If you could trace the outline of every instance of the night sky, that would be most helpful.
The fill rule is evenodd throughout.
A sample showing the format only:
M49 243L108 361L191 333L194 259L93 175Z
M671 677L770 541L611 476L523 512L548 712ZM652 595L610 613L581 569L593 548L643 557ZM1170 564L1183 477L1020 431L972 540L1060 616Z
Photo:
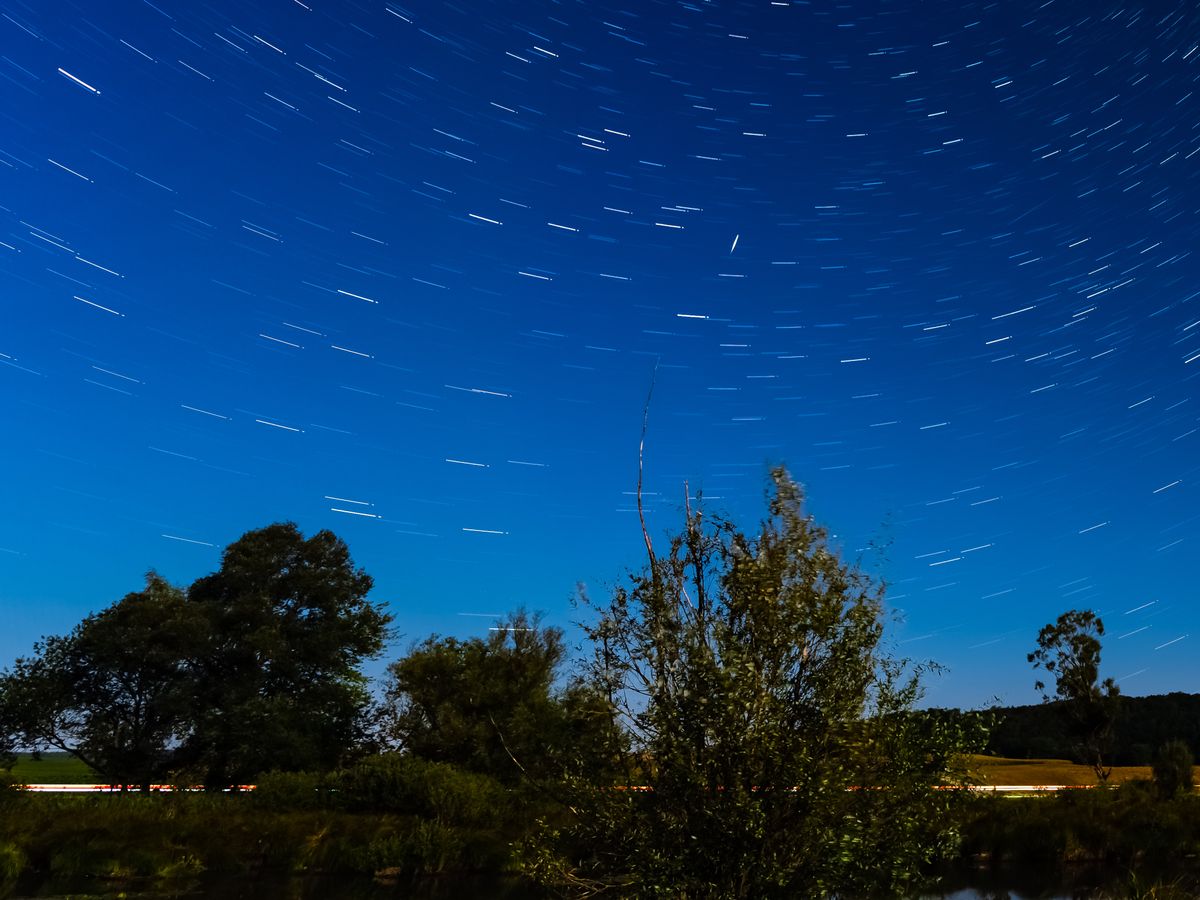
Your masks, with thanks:
M770 466L786 463L845 552L888 581L895 651L948 666L925 702L968 706L1037 701L1026 657L1041 626L1069 608L1095 608L1108 624L1103 670L1131 695L1197 689L1195 563L1200 542L1200 266L1194 251L1200 236L1200 16L1191 2L564 2L273 0L56 2L0 1L0 497L0 666L140 586L150 567L182 585L218 567L222 548L247 530L284 519L342 535L397 619L395 654L426 633L484 634L494 615L523 604L569 626L576 581L601 597L644 557L633 497L643 405L653 379L646 449L647 516L656 536L679 526L686 482L708 507L749 524L761 514Z

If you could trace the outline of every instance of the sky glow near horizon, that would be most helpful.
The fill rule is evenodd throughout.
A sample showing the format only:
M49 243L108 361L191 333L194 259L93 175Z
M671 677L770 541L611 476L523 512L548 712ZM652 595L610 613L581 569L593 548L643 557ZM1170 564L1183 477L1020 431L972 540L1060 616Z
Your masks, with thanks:
M150 567L181 584L217 568L222 548L248 529L284 519L342 535L406 636L485 634L491 615L525 604L568 626L576 581L600 597L643 557L634 501L642 408L657 363L646 448L647 517L658 539L680 523L685 481L706 505L748 524L761 515L770 465L786 463L843 549L888 582L896 651L947 665L927 695L935 705L1035 702L1026 656L1040 627L1068 608L1096 608L1107 624L1103 669L1132 694L1198 689L1191 562L1198 558L1200 299L1198 211L1200 19L1189 4L872 2L580 3L209 2L28 3L0 3L0 374L6 514L0 525L0 666L133 589Z

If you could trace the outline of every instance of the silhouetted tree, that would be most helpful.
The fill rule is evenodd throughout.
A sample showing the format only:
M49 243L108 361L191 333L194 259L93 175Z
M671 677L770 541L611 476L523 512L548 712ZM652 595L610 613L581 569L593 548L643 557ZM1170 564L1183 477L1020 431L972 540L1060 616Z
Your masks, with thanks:
M47 637L35 644L33 656L18 659L12 669L0 676L0 719L14 742L33 749L51 748L70 752L111 781L145 786L167 775L173 767L177 744L191 732L193 681L189 665L203 639L207 622L187 603L182 592L151 571L141 592L131 593L101 612L87 617L67 635Z
M1043 694L1043 701L1049 703L1055 697L1065 702L1072 733L1083 757L1101 782L1106 782L1112 769L1104 763L1118 712L1119 690L1111 677L1099 682L1100 639L1104 634L1103 621L1092 611L1071 610L1060 615L1056 621L1043 627L1038 634L1037 648L1026 657L1035 669L1042 668L1055 678L1054 696L1046 692L1046 684L1039 679L1034 687Z
M391 617L366 598L373 581L365 571L354 567L346 544L330 531L321 531L306 540L294 523L279 523L249 532L225 549L219 570L196 581L187 592L189 604L202 613L207 623L206 641L195 659L196 692L193 727L181 748L181 759L211 786L237 784L270 770L330 769L347 759L363 734L369 698L360 662L381 652Z
M178 772L215 787L244 782L268 770L329 769L346 760L364 732L369 698L360 662L381 651L391 617L367 599L372 578L352 564L346 544L326 530L306 540L293 523L283 523L248 532L225 550L220 570L195 582L185 593L151 572L145 589L84 620L67 636L42 638L30 657L20 659L0 677L0 744L66 750L112 780L142 784Z

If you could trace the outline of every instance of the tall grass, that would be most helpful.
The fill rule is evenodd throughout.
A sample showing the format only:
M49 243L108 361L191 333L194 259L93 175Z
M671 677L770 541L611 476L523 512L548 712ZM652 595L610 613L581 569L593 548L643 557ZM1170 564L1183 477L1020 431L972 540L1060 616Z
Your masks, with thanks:
M1185 795L1163 800L1149 782L1131 782L1120 787L1061 792L1053 796L1016 798L992 795L976 797L968 804L961 828L963 839L961 851L963 858L985 859L997 863L1039 863L1057 861L1095 861L1121 864L1182 858L1200 852L1200 796Z
M510 870L510 845L522 827L521 800L489 779L431 763L397 757L385 758L329 775L268 775L254 794L205 794L199 793L67 795L9 794L0 803L0 897L22 876L48 888L94 878L175 881L211 874L279 873L349 873L412 877L443 873L503 872Z

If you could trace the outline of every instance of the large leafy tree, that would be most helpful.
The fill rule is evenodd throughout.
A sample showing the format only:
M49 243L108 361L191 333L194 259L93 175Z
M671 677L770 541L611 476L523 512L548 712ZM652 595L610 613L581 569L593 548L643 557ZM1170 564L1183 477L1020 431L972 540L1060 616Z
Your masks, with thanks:
M306 539L292 522L249 531L225 550L220 570L198 580L185 593L151 572L145 589L84 620L67 636L46 637L0 678L0 745L66 749L112 780L143 784L165 776L197 777L214 788L247 781L263 771L331 768L344 761L364 734L369 698L360 662L381 652L391 617L367 598L373 580L354 566L345 543L326 530Z
M1102 619L1091 610L1072 610L1062 613L1055 622L1046 625L1039 631L1036 649L1026 657L1035 669L1042 668L1055 679L1053 696L1048 692L1046 684L1039 678L1034 687L1042 693L1044 702L1065 701L1071 731L1079 753L1092 768L1100 782L1106 782L1112 770L1105 763L1119 709L1119 690L1111 677L1100 682L1099 671L1104 626Z
M369 698L360 662L382 651L391 617L366 597L373 583L367 572L354 567L346 544L329 530L306 539L294 523L279 523L248 532L225 550L219 570L196 581L188 590L188 602L202 613L207 623L207 641L195 660L197 689L194 727L181 749L181 758L211 787L243 782L266 770L329 769L344 761L362 735Z
M113 782L146 785L171 773L178 744L190 734L194 682L189 664L204 638L207 623L186 601L183 592L151 571L142 591L131 593L101 612L88 616L67 635L46 637L36 644L32 656L21 658L0 677L0 718L13 743L33 749L56 749L70 752Z
M643 525L649 565L596 609L586 629L594 650L588 676L595 689L620 711L633 747L624 786L597 779L571 778L560 787L572 797L565 821L547 821L526 848L525 869L543 882L585 894L618 884L640 896L769 898L828 895L832 890L878 895L895 893L913 880L920 866L954 843L945 814L957 793L938 789L962 781L956 761L984 736L961 718L920 716L912 710L920 694L919 673L885 653L883 587L837 555L823 530L802 510L802 488L778 468L768 518L754 534L688 510L683 533L674 538L666 555L656 555Z
M600 765L607 740L612 739L612 718L601 698L581 684L559 687L558 681L565 654L562 629L543 625L541 617L519 610L504 618L484 636L465 639L432 636L415 645L407 655L389 666L382 720L387 740L414 755L480 772L510 783L525 777L538 779L581 764Z

